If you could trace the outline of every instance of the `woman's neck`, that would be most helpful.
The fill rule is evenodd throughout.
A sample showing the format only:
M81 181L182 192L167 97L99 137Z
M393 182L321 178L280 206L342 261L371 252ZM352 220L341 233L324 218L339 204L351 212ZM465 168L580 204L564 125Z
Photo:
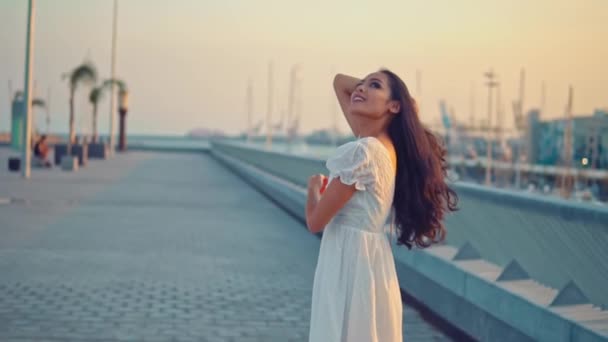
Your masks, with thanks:
M371 137L369 136L378 138L379 137L387 134L388 128L388 123L383 120L372 120L362 117L357 121L357 131L353 132L357 138Z

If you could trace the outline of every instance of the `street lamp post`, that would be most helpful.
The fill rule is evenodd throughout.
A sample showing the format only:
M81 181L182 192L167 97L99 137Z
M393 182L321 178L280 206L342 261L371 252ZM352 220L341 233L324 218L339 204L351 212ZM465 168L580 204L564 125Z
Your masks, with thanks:
M129 95L127 90L122 89L119 93L119 107L118 109L120 117L119 126L119 151L123 152L126 151L126 119L128 108L128 97Z
M33 94L32 89L33 67L32 63L34 52L34 39L33 41L35 22L35 0L29 0L28 21L27 31L25 69L25 75L24 88L25 92L24 96L26 111L24 127L24 138L22 154L22 176L27 179L30 178L31 168L31 138L32 104Z

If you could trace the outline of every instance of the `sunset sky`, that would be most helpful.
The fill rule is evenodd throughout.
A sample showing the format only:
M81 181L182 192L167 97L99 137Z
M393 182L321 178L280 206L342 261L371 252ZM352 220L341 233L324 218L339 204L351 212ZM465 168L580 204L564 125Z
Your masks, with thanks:
M445 98L460 120L469 120L472 86L475 94L474 112L476 121L487 116L486 90L482 73L492 67L500 78L507 126L512 124L511 101L517 97L520 68L526 68L525 106L529 108L539 106L542 80L546 82L546 118L563 116L569 83L574 87L574 110L576 114L588 114L596 108L608 107L608 3L604 0L504 0L357 1L226 0L222 1L178 0L119 0L117 75L126 81L131 91L129 125L130 133L182 134L193 128L204 127L236 133L246 128L246 88L248 78L254 81L255 122L265 117L267 92L267 64L271 59L275 64L274 122L287 105L289 69L293 64L301 64L302 132L328 127L332 121L332 70L361 77L384 66L399 73L422 104L421 118L428 123L436 123L439 117L438 101ZM37 0L35 76L39 96L46 97L47 89L51 89L52 132L66 132L68 127L68 85L60 76L87 58L95 62L102 78L109 77L113 0ZM27 0L0 0L0 131L7 131L9 122L8 81L16 89L23 87ZM90 131L90 107L87 101L88 90L82 87L77 94L77 127L80 133ZM102 133L108 130L109 99L107 95L100 108L100 128ZM421 93L417 94L416 69L421 71ZM347 125L340 116L340 128L346 133ZM43 111L35 112L41 119Z

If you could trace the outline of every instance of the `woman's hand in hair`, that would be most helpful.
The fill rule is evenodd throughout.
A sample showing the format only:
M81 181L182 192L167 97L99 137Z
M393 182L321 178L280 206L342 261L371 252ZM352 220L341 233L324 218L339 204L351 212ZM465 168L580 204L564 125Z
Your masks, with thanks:
M355 90L357 85L361 80L355 77L350 76L342 74L337 74L334 79L333 85L339 104L344 115L350 127L352 132L357 136L355 120L351 115L350 111L351 95Z

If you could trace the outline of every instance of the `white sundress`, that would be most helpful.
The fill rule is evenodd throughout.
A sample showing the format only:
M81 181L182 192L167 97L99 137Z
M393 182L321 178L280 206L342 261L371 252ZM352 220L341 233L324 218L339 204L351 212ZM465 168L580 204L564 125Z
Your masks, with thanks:
M366 137L340 145L325 164L330 172L329 183L337 178L343 183L350 185L355 184L357 191L324 228L314 279L309 337L309 342L402 342L402 303L389 236L385 228L388 217L393 217L392 205L395 183L395 177L391 160L388 151L380 141L373 137Z

